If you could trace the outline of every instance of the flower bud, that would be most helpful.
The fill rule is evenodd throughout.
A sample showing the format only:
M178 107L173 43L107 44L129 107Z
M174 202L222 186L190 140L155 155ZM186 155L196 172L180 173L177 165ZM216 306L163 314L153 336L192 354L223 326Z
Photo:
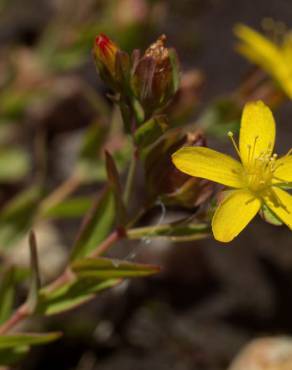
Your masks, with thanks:
M145 115L149 117L154 111L165 106L176 91L178 86L177 80L178 80L176 64L178 63L174 51L165 47L166 36L164 34L146 50L144 56L137 61L136 62L133 70L132 81L132 86L133 92L145 111Z
M108 37L104 34L101 34L96 37L93 52L97 67L102 78L107 81L114 79L115 75L116 63L116 57L119 50L118 46Z

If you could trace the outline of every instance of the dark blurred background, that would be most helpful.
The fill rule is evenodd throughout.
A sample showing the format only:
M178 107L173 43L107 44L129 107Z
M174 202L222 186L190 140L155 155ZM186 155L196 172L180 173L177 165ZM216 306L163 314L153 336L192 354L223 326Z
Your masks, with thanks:
M64 337L56 343L32 350L28 357L15 368L26 370L68 369L85 370L147 370L221 370L226 369L237 352L252 339L265 335L292 335L292 251L291 232L285 227L268 226L258 217L234 242L225 246L212 240L174 245L166 242L140 242L129 249L113 250L118 256L162 264L163 272L155 277L128 282L100 296L88 304L69 313L51 318L45 323L49 329L64 329ZM31 137L45 133L49 144L49 187L53 187L70 173L82 134L99 112L100 106L109 108L109 102L103 97L107 90L97 75L91 53L91 48L95 35L100 32L108 34L124 49L145 48L162 33L167 34L168 44L176 47L183 70L198 69L205 75L205 83L199 106L193 116L193 121L211 100L229 93L237 87L251 66L234 51L233 25L239 21L260 30L262 18L269 17L285 22L291 28L292 4L290 0L183 0L177 1L137 0L0 0L0 122L0 142L11 142L32 157L34 168L38 168L39 154ZM47 225L54 244L59 244L50 260L44 261L50 277L65 258L66 247L72 242L78 223L60 221ZM282 155L290 148L292 131L292 104L288 100L275 114L278 125L277 152ZM2 186L0 202L3 204L31 182L31 178L29 174L24 178ZM97 107L87 96L91 89L103 101ZM210 145L222 146L226 145L210 137ZM25 171L26 164L21 163L19 171ZM45 229L43 240L49 232ZM20 254L13 257L16 262Z

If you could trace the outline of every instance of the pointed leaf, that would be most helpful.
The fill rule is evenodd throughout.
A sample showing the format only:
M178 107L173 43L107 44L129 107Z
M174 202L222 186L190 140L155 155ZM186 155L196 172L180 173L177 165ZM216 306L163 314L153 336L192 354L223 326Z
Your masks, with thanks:
M39 304L36 311L41 314L50 315L57 314L74 308L94 298L96 293L112 287L120 283L121 279L112 279L102 280L94 278L81 278L77 280L72 282L71 282L52 292L47 293L45 289L41 289Z
M160 270L159 266L154 266L136 263L113 259L103 258L88 258L75 261L71 267L78 277L93 277L102 279L115 278L122 278L141 277L151 275L159 272Z
M15 334L0 336L0 350L5 349L23 346L39 345L51 342L60 338L62 334L61 332L53 332L49 333L41 334L31 333L27 333Z
M1 324L7 320L10 316L12 312L15 294L14 284L15 282L15 272L14 268L8 268L3 274L1 278L0 293L0 324Z
M66 200L51 208L47 210L45 214L44 213L44 217L56 219L64 218L68 219L69 218L78 218L82 216L89 210L91 205L92 205L92 200L90 197L80 196L79 197L75 197L71 199Z
M71 256L71 260L75 260L79 258L87 256L91 251L95 249L100 242L107 236L112 227L115 220L115 202L114 195L111 189L105 188L102 192L97 198L93 206L89 212L85 217L84 221L74 246Z
M36 305L37 307L38 297L38 292L40 288L41 283L40 280L40 276L38 259L37 250L37 244L35 235L33 231L31 231L29 237L30 257L31 263L30 261L31 273L31 279L29 291L26 303L28 307L30 312L34 312Z
M123 201L122 194L123 194L119 176L117 168L113 158L109 152L105 150L106 162L106 167L108 179L109 183L114 195L115 201L116 214L117 222L119 225L123 225L127 222L126 213L126 209Z
M165 238L171 241L176 242L182 242L187 241L198 240L203 239L209 237L210 233L210 226L207 224L203 224L191 223L187 224L177 222L179 223L174 223L161 225L151 226L144 227L131 229L127 231L127 235L129 239L133 239L150 238L148 239L157 238Z

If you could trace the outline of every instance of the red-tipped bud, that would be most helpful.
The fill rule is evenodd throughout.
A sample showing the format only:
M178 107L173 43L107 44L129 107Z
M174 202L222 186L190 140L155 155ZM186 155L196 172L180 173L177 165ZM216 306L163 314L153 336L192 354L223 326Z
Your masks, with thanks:
M116 56L119 49L117 45L107 36L105 34L101 34L96 37L93 52L97 66L101 74L104 74L105 70L109 73L111 77L115 77L115 72Z

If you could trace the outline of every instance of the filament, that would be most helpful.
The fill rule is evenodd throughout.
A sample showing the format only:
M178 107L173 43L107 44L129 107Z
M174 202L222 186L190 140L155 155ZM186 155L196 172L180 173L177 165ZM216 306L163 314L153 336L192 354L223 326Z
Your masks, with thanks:
M231 141L233 146L235 149L235 150L241 160L241 157L239 149L234 139L234 136L233 132L229 131L228 134L227 134Z

